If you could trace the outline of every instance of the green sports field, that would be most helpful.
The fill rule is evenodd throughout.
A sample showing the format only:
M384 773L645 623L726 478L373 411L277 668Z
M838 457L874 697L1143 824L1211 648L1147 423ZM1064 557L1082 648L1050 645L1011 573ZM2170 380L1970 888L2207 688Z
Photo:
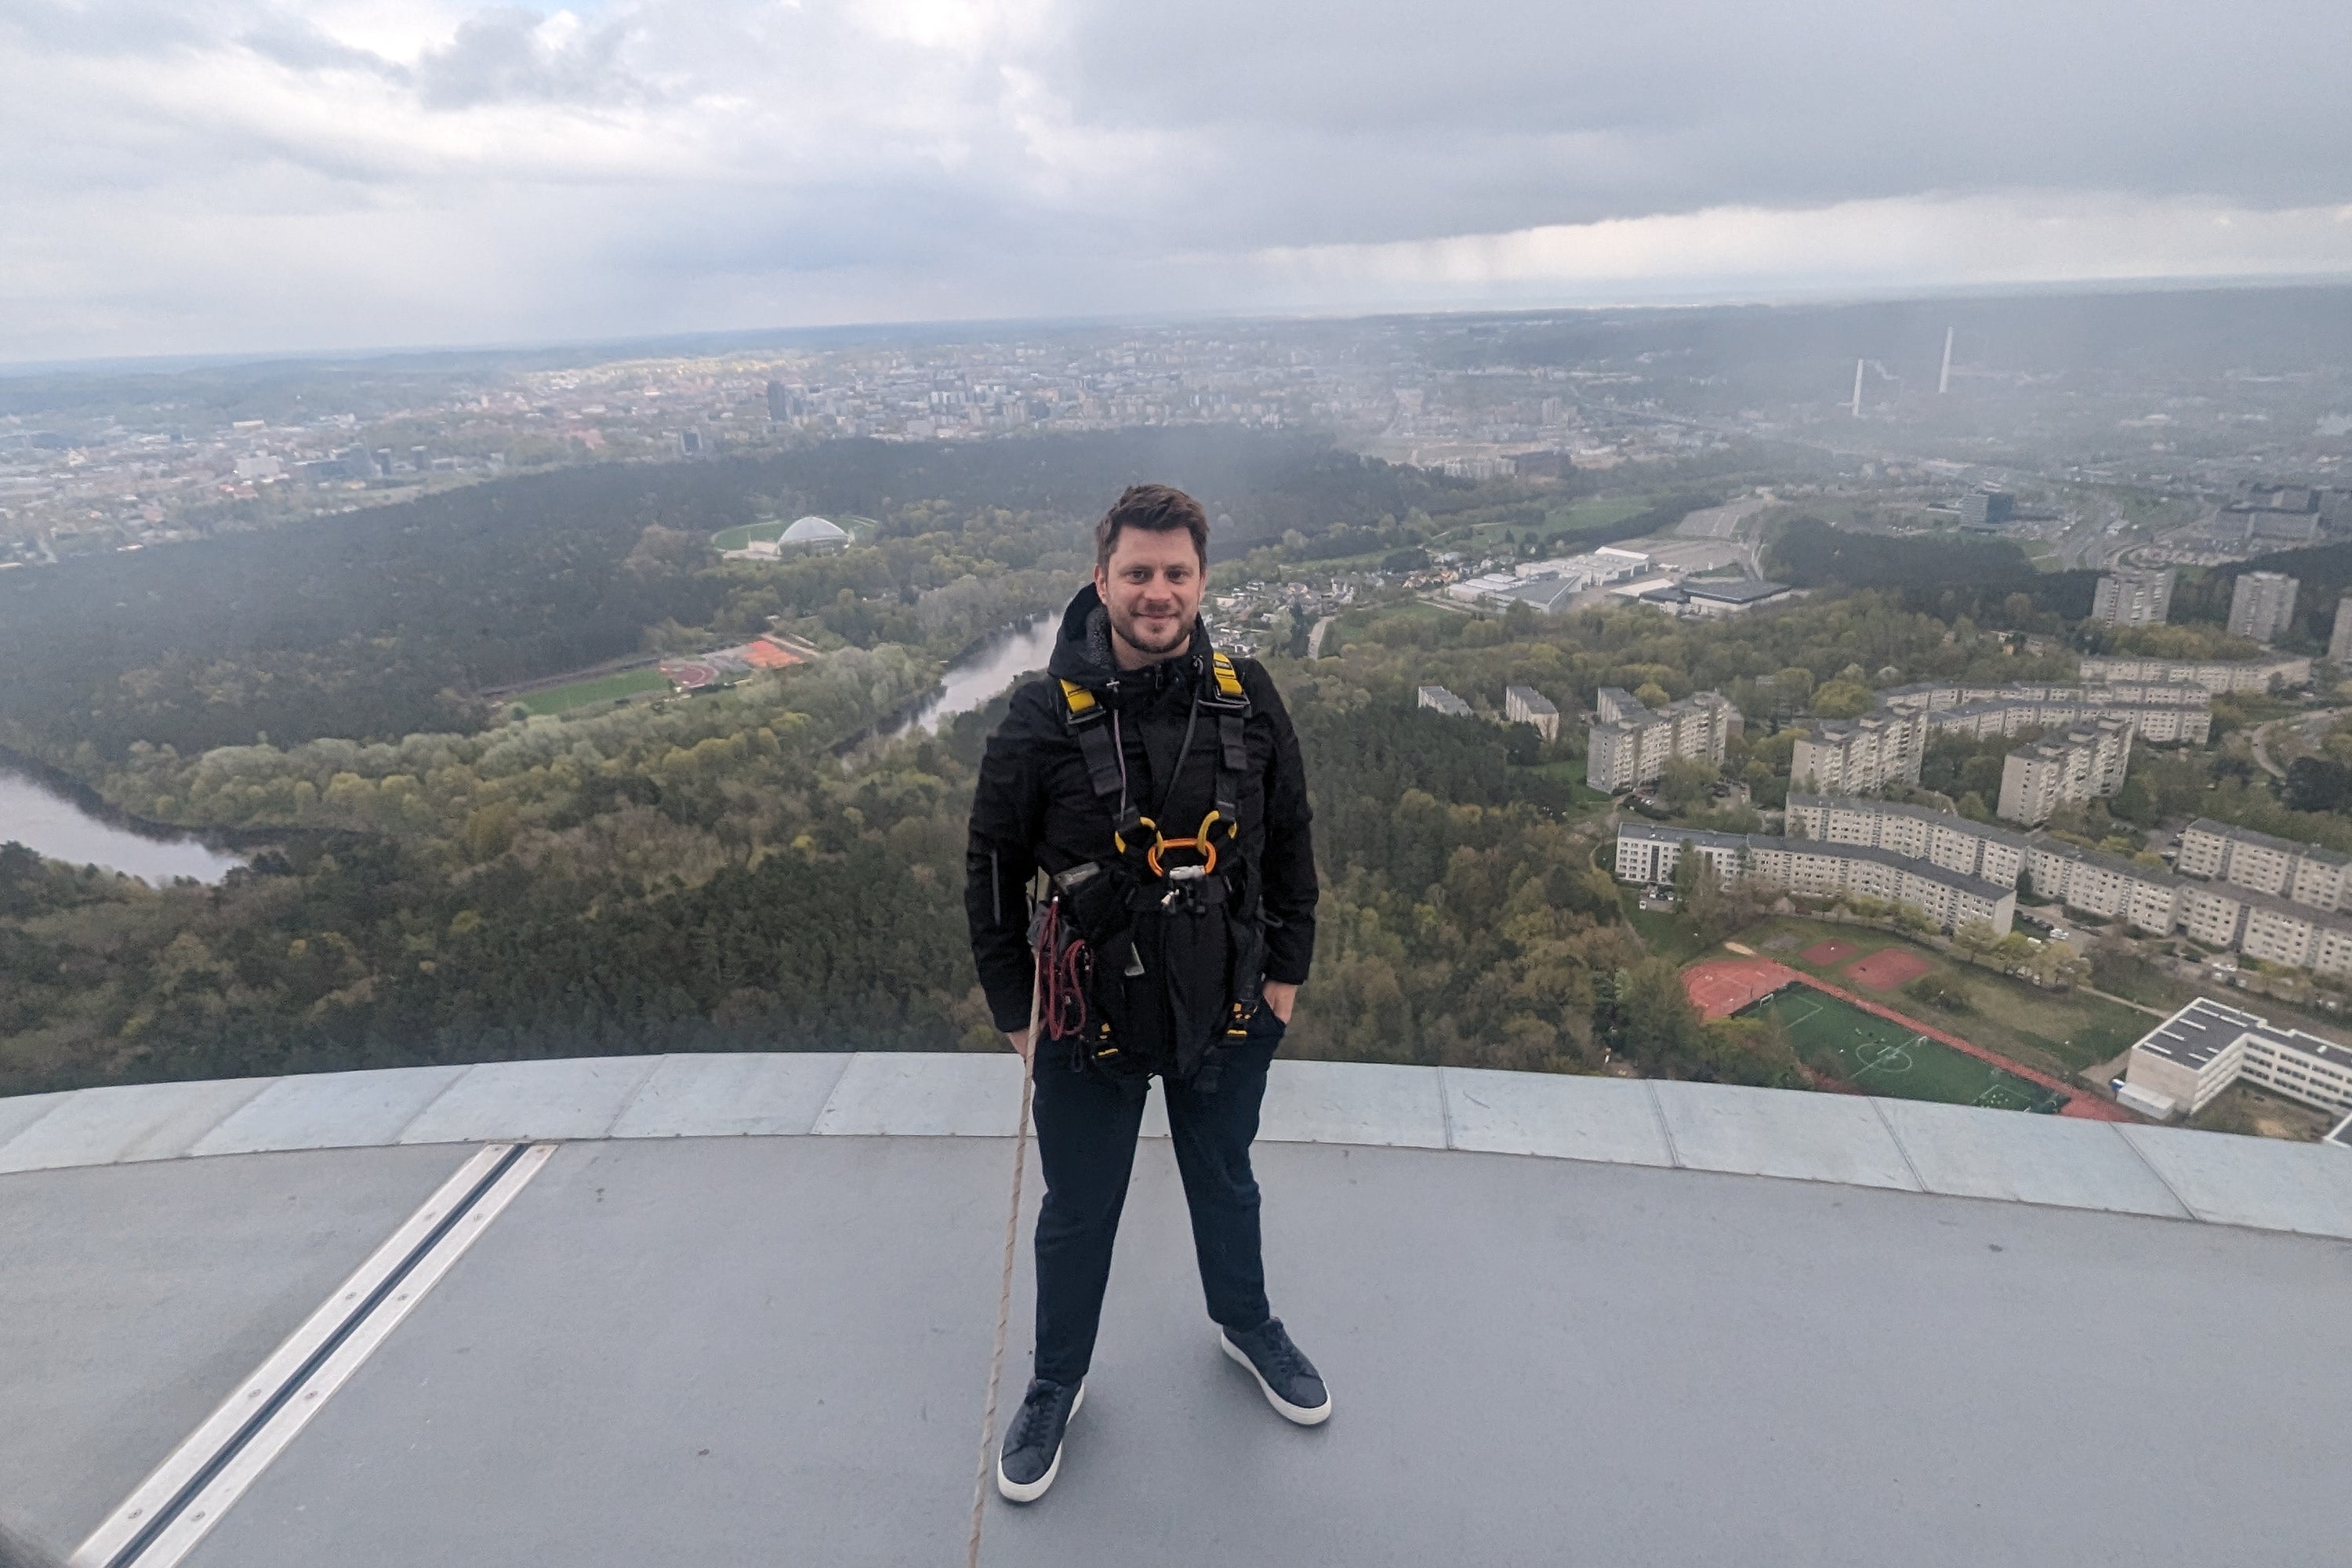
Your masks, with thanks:
M1869 1094L1937 1102L2054 1113L2063 1103L2063 1095L1807 986L1793 985L1747 1008L1745 1015L1775 1018L1787 1029L1791 1046L1807 1065Z
M668 689L668 681L658 669L644 668L610 674L545 689L514 699L514 704L535 715L555 714L596 702L612 700Z

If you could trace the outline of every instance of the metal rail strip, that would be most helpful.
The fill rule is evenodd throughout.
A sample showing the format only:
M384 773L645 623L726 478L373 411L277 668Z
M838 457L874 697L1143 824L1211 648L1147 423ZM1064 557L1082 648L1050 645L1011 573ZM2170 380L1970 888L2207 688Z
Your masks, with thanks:
M556 1145L500 1144L480 1149L397 1229L149 1476L72 1555L68 1568L173 1568L448 1269L551 1157Z

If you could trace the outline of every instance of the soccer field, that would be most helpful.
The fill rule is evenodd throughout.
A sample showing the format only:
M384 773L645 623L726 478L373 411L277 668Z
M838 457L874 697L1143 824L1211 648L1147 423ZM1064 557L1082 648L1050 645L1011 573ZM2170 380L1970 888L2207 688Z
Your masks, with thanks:
M2064 1101L2061 1094L1807 986L1793 985L1746 1009L1746 1015L1776 1018L1787 1028L1791 1045L1808 1066L1870 1094L1947 1103L2054 1113Z
M512 702L535 715L555 714L590 704L667 689L668 682L658 669L635 669L611 674L552 688L514 699Z

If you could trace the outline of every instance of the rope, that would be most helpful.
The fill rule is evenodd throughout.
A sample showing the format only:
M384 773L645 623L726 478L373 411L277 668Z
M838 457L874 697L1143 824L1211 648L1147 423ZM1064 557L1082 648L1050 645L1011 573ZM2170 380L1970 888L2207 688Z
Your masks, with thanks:
M1021 1212L1027 1142L1029 1137L1034 1057L1041 1042L1039 1027L1045 985L1045 966L1033 952L1033 999L1027 1036L1028 1048L1024 1063L1023 1083L1010 1201L1004 1234L998 1310L981 1430L966 1568L978 1568L1003 1360L1008 1333L1010 1298L1017 1248L1017 1229Z

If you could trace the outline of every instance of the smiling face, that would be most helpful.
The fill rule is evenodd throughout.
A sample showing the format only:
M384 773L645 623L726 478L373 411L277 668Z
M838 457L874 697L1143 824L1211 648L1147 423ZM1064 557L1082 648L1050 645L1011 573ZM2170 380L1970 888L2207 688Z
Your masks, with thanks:
M1114 658L1122 669L1136 669L1181 652L1188 644L1202 596L1205 575L1191 535L1181 529L1159 531L1127 526L1118 532L1108 562L1097 568L1093 581L1109 616Z

